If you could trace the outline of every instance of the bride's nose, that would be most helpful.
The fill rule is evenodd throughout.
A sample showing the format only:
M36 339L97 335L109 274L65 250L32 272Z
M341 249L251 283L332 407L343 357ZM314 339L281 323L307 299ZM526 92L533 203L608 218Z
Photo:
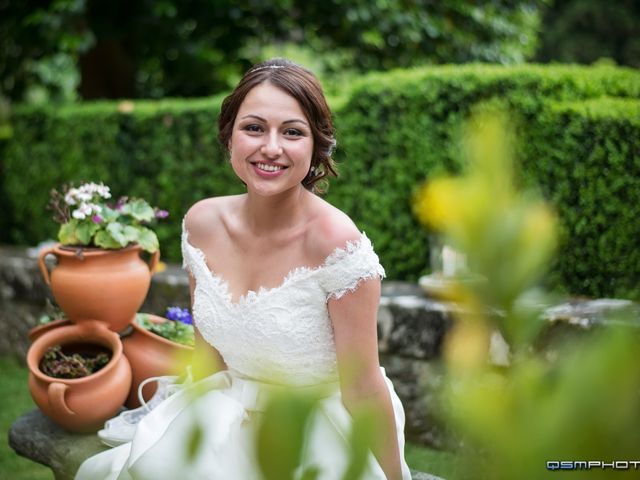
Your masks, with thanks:
M261 153L269 158L276 158L283 154L283 150L279 143L278 138L276 134L272 134L267 137L266 142L261 148Z

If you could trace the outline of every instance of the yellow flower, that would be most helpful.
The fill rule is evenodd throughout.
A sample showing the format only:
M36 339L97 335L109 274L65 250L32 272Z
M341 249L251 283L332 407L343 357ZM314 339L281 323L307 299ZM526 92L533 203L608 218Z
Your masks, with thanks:
M452 222L458 223L462 215L465 208L463 191L460 180L449 178L442 178L424 184L416 195L414 202L414 210L420 222L429 227L439 230L446 230Z

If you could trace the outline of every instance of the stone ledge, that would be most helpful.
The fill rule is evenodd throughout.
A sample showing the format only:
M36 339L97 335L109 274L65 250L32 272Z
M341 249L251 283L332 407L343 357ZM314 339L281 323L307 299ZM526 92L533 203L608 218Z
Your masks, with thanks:
M66 432L43 415L39 409L35 409L19 417L11 427L9 433L9 445L20 455L50 468L53 472L56 480L72 480L81 463L87 458L107 449L99 440L95 434L75 434ZM438 477L417 471L412 471L412 480L443 480Z

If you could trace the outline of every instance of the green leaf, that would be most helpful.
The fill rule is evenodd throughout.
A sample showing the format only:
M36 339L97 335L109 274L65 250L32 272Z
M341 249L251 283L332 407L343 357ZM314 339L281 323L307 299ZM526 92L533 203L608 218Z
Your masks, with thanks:
M106 229L107 231L113 239L115 241L119 244L120 247L125 247L129 242L124 234L124 226L120 223L117 222L107 225Z
M76 231L78 223L76 219L73 219L68 222L62 225L61 226L58 233L58 238L60 242L64 245L76 245L81 244L81 242L77 235Z
M100 229L101 226L90 220L86 220L79 223L76 230L76 235L77 237L83 245L87 245L91 243L91 240L94 234Z
M131 202L124 206L123 208L128 213L136 220L142 222L148 222L152 221L155 217L154 211L152 207L144 200L139 199Z
M100 230L95 236L94 241L95 245L102 248L109 249L117 249L122 247L119 242L116 241L107 230Z
M159 246L159 242L157 236L151 229L144 227L137 226L139 227L135 227L138 232L137 241L144 250L150 253L153 253L158 250Z
M140 228L142 227L138 227L127 225L123 227L122 233L124 237L127 241L127 243L136 242L138 242L138 240L140 233Z
M371 408L367 407L363 407L355 412L353 415L352 429L349 443L351 450L349 457L349 463L341 480L352 480L362 478L367 462L372 442L380 436L379 425L379 420L375 411Z
M299 394L293 390L284 394L274 396L267 406L264 416L256 437L258 457L258 463L265 480L275 480L292 479L294 472L300 465L306 425L317 403L317 399L310 395ZM310 471L308 475L314 475Z
M189 461L193 461L197 455L202 446L203 440L204 435L202 429L199 424L195 422L189 434L187 441L187 458Z
M120 212L106 206L102 206L100 215L102 216L104 224L108 224L117 221L120 215Z

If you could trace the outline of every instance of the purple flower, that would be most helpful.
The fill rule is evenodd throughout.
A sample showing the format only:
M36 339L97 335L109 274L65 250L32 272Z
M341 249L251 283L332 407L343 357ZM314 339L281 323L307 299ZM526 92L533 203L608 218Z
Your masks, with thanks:
M169 320L178 321L185 324L189 325L193 324L192 316L187 308L173 307L168 307L166 316Z
M103 222L103 218L99 215L95 215L92 217L92 221L97 224L101 224Z
M169 211L159 209L155 211L155 217L159 219L163 219L168 217L169 215Z
M119 210L124 206L128 199L128 197L124 196L126 197L120 197L117 202L115 206L115 210Z

